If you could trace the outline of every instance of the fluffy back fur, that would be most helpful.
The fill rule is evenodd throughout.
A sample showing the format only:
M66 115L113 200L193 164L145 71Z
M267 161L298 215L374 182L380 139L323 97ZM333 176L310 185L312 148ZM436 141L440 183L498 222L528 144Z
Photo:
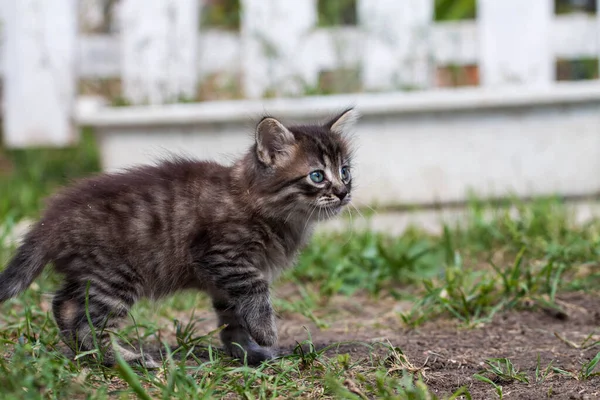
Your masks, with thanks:
M54 197L42 217L32 229L0 278L0 302L13 297L28 287L49 262L64 276L64 285L56 294L52 305L55 318L67 343L76 351L92 348L90 329L99 330L106 365L115 361L103 329L113 327L141 297L158 298L182 289L194 288L210 293L221 324L227 325L221 334L226 350L232 355L256 363L272 357L277 335L269 294L269 285L282 269L292 265L299 250L308 241L315 222L334 216L350 201L352 188L351 167L351 148L346 134L357 117L350 108L323 125L285 126L273 117L264 117L257 126L255 143L247 153L232 166L180 158L119 173L106 174L86 179L64 190ZM141 355L119 347L123 355L129 361L141 360ZM90 326L85 311L86 296L89 300ZM150 367L155 361L145 358Z

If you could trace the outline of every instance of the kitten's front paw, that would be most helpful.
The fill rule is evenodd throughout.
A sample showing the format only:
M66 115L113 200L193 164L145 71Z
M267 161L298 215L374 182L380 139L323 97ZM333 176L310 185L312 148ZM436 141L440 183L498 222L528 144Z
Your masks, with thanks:
M253 339L261 346L268 347L274 346L277 342L278 337L276 324L275 322L275 318L271 316L268 320L262 319L253 320L247 324L248 331Z
M261 347L255 343L251 342L246 345L245 348L237 344L231 343L226 345L226 350L229 355L242 361L246 360L247 364L255 366L258 365L264 361L272 360L276 355L275 351L271 349Z

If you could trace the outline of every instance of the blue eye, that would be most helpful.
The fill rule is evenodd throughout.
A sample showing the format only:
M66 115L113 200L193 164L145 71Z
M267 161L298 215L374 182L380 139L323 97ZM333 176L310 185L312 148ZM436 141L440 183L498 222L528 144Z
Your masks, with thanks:
M309 176L312 181L316 183L321 183L324 181L325 175L324 177L324 172L321 170L317 170L310 173Z
M348 183L350 181L351 177L350 171L349 167L345 166L341 168L341 176L344 183Z

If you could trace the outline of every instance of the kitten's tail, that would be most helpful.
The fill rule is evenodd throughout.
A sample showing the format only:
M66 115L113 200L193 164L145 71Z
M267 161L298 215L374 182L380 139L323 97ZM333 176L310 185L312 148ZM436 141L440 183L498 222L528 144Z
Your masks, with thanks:
M18 248L17 252L9 263L6 269L0 273L0 303L5 301L17 295L25 290L29 287L36 277L40 275L47 263L46 257L34 243L30 238L26 238L23 244Z

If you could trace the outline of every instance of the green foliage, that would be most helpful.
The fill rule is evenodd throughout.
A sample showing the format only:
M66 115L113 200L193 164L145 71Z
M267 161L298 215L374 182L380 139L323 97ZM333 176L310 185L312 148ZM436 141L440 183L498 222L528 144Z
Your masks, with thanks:
M11 323L2 325L7 331L0 331L0 339L3 355L0 359L0 386L2 390L2 398L9 399L36 399L41 397L64 398L78 394L91 393L88 385L93 385L94 377L90 376L74 362L63 356L58 350L58 333L53 321L48 314L42 313L37 309L30 309L23 306L22 302L12 301L2 309L11 311L2 313L3 319L8 319ZM107 392L103 389L98 392L98 398L102 398ZM14 336L8 336L8 332L14 333Z
M502 383L509 383L516 381L523 383L529 383L529 379L525 373L519 371L508 358L492 358L485 361L486 366L484 370L475 376L479 377L483 374L491 375L494 381Z
M449 21L469 19L474 19L476 15L476 0L435 0L435 19L438 21Z
M485 361L486 366L484 370L474 375L474 378L482 382L489 384L493 386L499 399L503 399L504 395L502 384L507 384L515 381L523 383L529 383L529 379L526 374L517 370L509 359L505 358L493 358Z
M217 28L233 30L239 30L240 26L240 17L241 9L240 0L212 0L205 3L201 11L201 28Z
M123 379L130 387L133 392L142 400L151 400L152 398L141 385L140 380L133 370L131 366L126 362L123 359L118 353L116 353L117 363L117 370L119 374Z
M241 8L239 0L211 0L204 5L202 12L202 27L216 27L235 30L238 30L240 25L240 14ZM321 27L347 25L357 25L357 4L356 0L320 0L317 2L318 24ZM435 0L435 14L436 20L443 21L448 21L466 19L474 19L476 14L476 0Z
M600 362L600 352L598 352L592 359L582 365L579 376L579 380L587 380L595 376L600 376L600 371L596 371L598 363Z
M4 154L9 163L13 165L12 170L4 175L0 175L0 226L7 221L15 221L27 216L35 216L42 205L41 200L58 187L70 181L90 174L99 171L99 156L91 132L85 131L82 136L80 145L72 148L56 149L0 150L0 154Z
M417 301L412 311L401 317L412 327L438 315L451 315L469 326L488 321L500 310L536 306L546 309L552 309L559 314L563 312L554 301L558 290L595 288L600 281L600 274L597 270L585 275L585 279L580 279L581 266L595 262L600 246L597 221L584 226L576 227L564 206L557 199L541 199L531 204L524 204L515 200L511 207L493 208L477 203L471 205L469 218L464 225L453 230L446 227L442 241L446 252L445 265L441 270L441 277L424 280L425 295ZM493 261L501 255L500 262Z
M356 0L318 0L317 4L318 20L318 25L324 27L328 26L351 25L356 25L357 21L356 4Z
M132 394L141 399L160 398L186 399L190 398L211 399L234 394L242 398L311 397L324 393L344 398L421 399L439 399L427 387L420 377L414 382L410 373L390 374L384 362L385 356L376 356L387 347L380 344L368 345L375 356L352 363L349 358L340 362L340 357L330 357L326 354L337 344L317 351L310 339L299 344L291 355L283 357L268 365L253 368L233 363L212 353L207 360L196 359L192 364L169 353L163 367L153 372L140 367L133 368L118 357L116 368L107 369L95 364L79 364L69 361L56 346L57 337L55 330L44 341L38 340L22 344L17 340L4 340L5 346L11 353L9 357L0 358L0 381L3 398L10 399L65 398L71 397L100 399L120 397L129 398ZM458 393L463 395L467 392L462 388ZM347 390L350 381L352 390Z
M570 0L554 0L555 10L555 14L567 14L575 12L584 12L593 14L597 11L597 7L594 1L583 1L585 2Z
M443 252L433 239L416 230L410 230L404 236L392 237L370 231L319 235L314 238L310 247L303 252L296 268L291 271L292 276L302 282L319 282L321 294L328 295L339 293L350 295L360 289L376 295L385 288L395 291L391 284L407 284L432 276L439 271L443 261Z
M570 59L558 59L556 62L556 79L559 81L568 81L591 80L598 79L599 73L599 62L598 58L590 58L582 57L584 58Z

